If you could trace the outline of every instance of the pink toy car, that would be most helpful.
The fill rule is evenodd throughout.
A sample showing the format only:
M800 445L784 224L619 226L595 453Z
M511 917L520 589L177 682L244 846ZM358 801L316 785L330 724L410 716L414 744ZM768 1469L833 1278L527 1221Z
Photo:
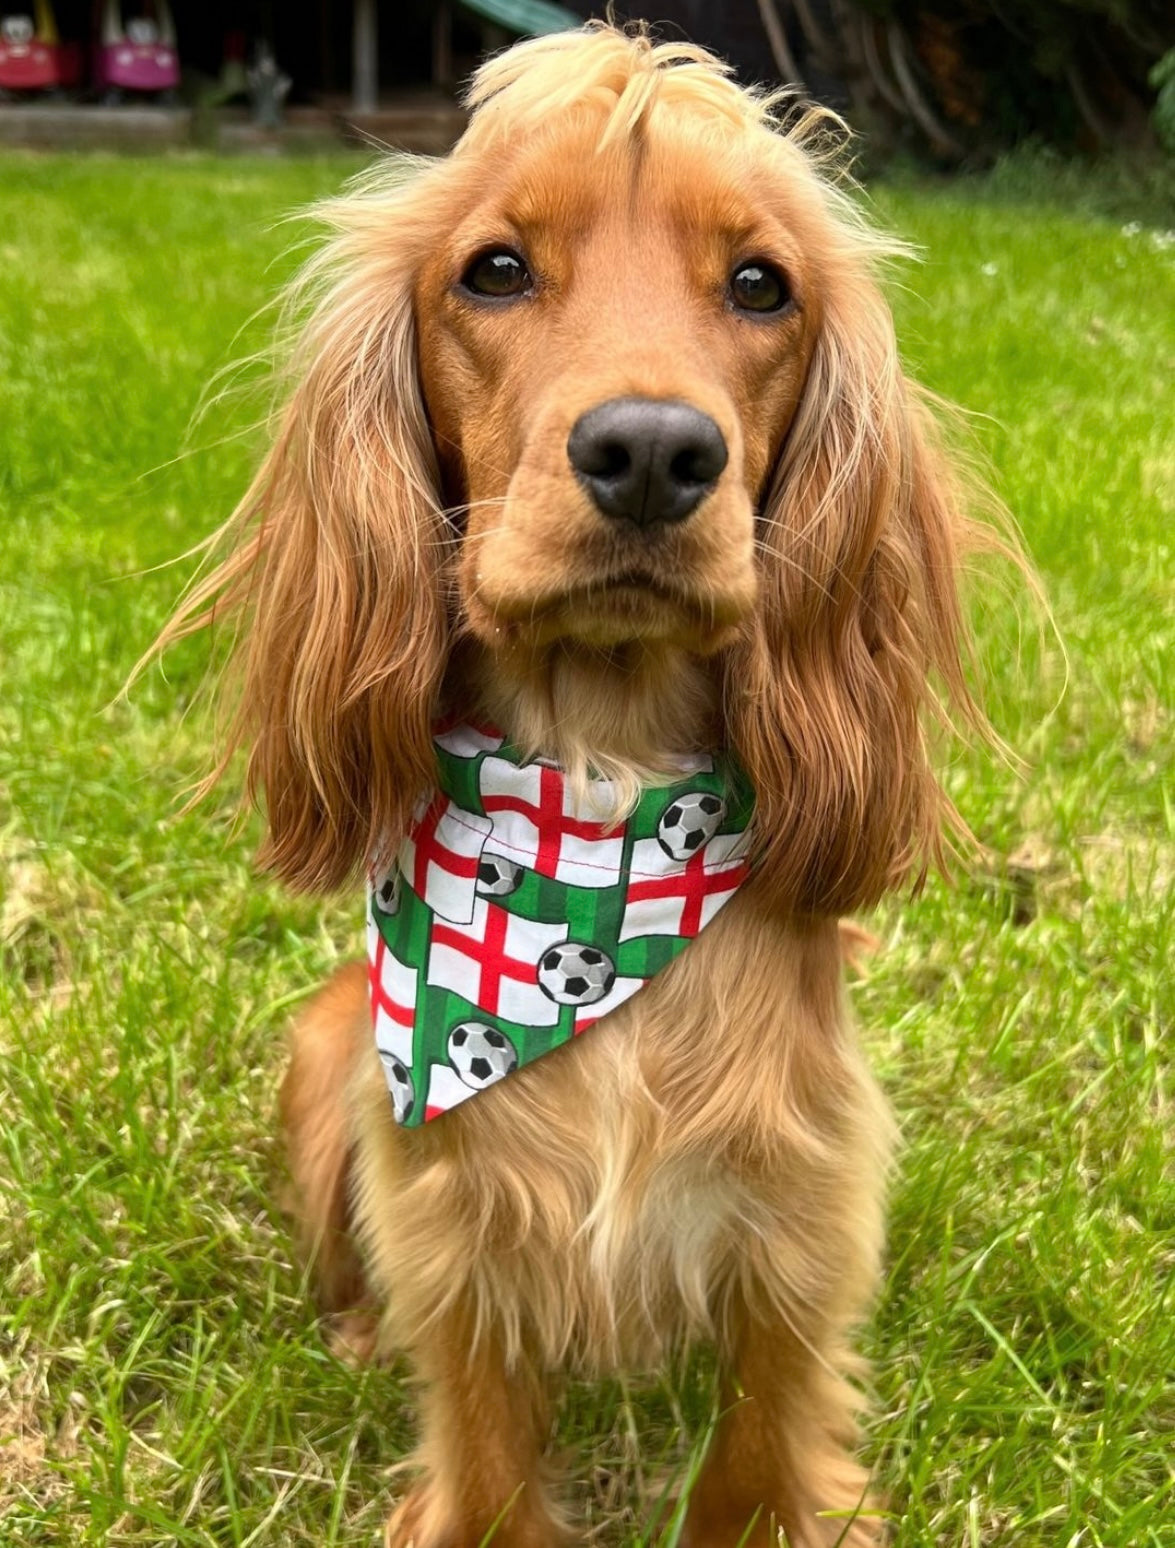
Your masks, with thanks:
M135 16L124 23L119 0L107 0L104 10L100 41L94 60L94 85L111 96L123 90L147 93L167 93L177 89L180 78L180 66L173 20L166 0L157 0L148 13Z

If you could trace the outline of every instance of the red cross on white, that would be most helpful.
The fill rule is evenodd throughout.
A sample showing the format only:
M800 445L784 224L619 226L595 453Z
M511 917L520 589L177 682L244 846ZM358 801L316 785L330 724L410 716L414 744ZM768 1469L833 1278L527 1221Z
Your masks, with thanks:
M434 736L435 743L454 756L471 759L483 752L495 752L501 748L505 739L502 733L493 728L461 721L450 721L436 730Z
M541 990L537 977L539 959L549 947L567 939L567 925L525 919L479 897L469 926L455 926L437 918L433 925L426 976L428 984L451 989L488 1013L531 1026L552 1026L558 1022L560 1007Z
M368 934L368 969L370 1000L377 1048L398 1058L407 1067L411 1067L418 975L416 970L399 961L388 948L373 916L369 903L367 930Z
M396 861L408 885L441 918L466 925L473 919L478 868L484 844L492 829L491 820L456 806L440 790L420 806Z
M572 787L560 769L538 763L520 767L492 756L485 759L480 769L480 791L484 809L493 822L492 849L547 877L573 886L608 887L618 884L623 856L623 826L578 806ZM603 813L609 811L613 793L610 781L597 781L592 783Z
M656 838L634 842L631 869L619 939L623 941L649 935L674 935L693 939L729 899L749 873L744 834L714 836L707 845L684 862L671 859Z

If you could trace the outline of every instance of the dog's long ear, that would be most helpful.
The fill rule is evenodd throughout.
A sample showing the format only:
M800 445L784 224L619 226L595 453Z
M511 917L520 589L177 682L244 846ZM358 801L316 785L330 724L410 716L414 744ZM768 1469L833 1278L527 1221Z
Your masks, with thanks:
M225 532L229 556L192 590L156 647L224 616L236 616L239 710L226 736L227 748L212 783L237 745L247 747L247 793L263 800L268 830L258 859L295 888L318 890L340 885L379 846L395 842L433 769L430 728L443 668L446 626L440 575L448 540L429 428L418 380L412 301L413 234L428 224L429 212L413 188L370 188L325 207L336 233L305 280L318 298L291 359L291 388L268 455Z
M943 825L957 821L930 768L924 738L924 712L937 708L933 679L966 718L982 719L968 694L962 662L962 626L957 587L958 552L970 528L928 410L900 369L888 307L870 277L851 273L832 284L801 401L764 501L759 530L761 597L755 618L729 659L727 705L733 739L757 791L756 827L764 876L786 907L836 914L867 905L904 880L921 881L929 864L941 858Z

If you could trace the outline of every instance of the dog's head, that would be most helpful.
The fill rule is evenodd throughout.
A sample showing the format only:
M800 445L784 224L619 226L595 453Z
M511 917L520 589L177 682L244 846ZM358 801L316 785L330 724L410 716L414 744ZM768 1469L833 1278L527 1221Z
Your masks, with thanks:
M236 519L237 549L191 600L189 622L207 605L249 608L240 735L250 744L250 783L267 797L269 864L296 885L333 885L402 823L431 771L430 726L444 694L462 697L453 645L470 640L484 671L539 677L581 654L620 711L645 662L659 662L661 692L673 694L673 660L709 674L722 730L754 781L762 868L789 907L837 912L874 899L933 857L946 804L926 762L919 721L934 671L964 703L955 576L961 517L923 410L903 377L873 266L890 250L821 171L808 124L781 132L767 100L737 88L704 52L600 27L522 45L484 66L471 91L472 123L450 158L418 167L385 164L325 210L335 235L308 275L315 306L294 358L294 383L273 447Z
M459 576L464 617L490 648L521 640L530 649L569 638L610 647L638 638L711 653L752 613L757 593L756 512L800 396L824 309L804 188L792 188L796 149L761 126L755 102L698 62L678 63L610 33L514 51L485 68L474 89L474 122L445 170L453 212L417 271L414 292L420 378L448 500L467 514ZM757 139L763 165L748 156Z

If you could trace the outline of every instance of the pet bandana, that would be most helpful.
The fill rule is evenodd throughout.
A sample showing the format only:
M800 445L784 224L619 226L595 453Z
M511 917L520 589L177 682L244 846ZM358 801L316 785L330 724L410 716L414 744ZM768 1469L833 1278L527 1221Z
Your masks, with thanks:
M463 724L435 736L440 785L417 806L409 831L391 867L369 877L368 912L369 977L375 1037L397 1123L418 1127L575 1037L624 1002L679 955L736 891L749 872L747 832L754 800L742 769L727 755L699 755L684 761L675 783L644 788L633 813L621 823L603 821L612 787L603 780L579 803L561 769L543 760L525 762L498 732Z

